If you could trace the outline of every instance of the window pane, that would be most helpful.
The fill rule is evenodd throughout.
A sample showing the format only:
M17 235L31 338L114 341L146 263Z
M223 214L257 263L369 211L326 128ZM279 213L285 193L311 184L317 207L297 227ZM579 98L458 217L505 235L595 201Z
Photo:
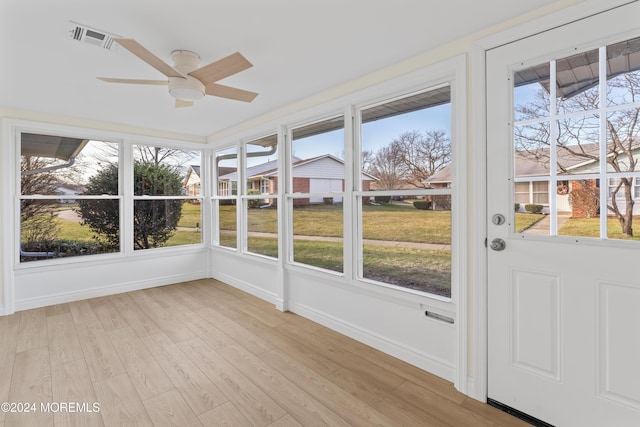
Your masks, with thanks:
M230 248L237 248L237 212L235 200L224 199L218 201L218 210L219 232L218 241L219 239L219 245Z
M600 126L599 117L596 113L590 116L582 116L563 119L558 121L557 160L557 170L558 174L588 174L599 173L600 169L600 155L599 132Z
M556 94L559 114L593 110L599 107L599 54L597 49L596 49L556 60Z
M343 214L342 203L345 184L344 143L344 116L332 118L293 129L292 134L293 138L291 163L292 177L292 193L316 193L304 198L298 197L292 199L293 258L295 262L339 272L343 271ZM363 175L363 179L368 181L372 178Z
M368 203L369 196L362 199L366 202L362 207L363 278L407 288L451 297L451 196L440 196L427 196L419 200L404 200L399 196L390 197L388 203Z
M275 258L278 256L278 235L277 206L273 205L266 207L261 207L257 204L255 199L248 199L246 204L247 232L247 251L252 253L259 254Z
M80 200L74 196L83 195L119 195L118 166L118 144L75 138L23 133L21 137L21 178L20 182L21 192L25 197L20 203L21 233L21 262L53 258L116 252L120 251L119 230L120 203L118 199ZM50 200L29 199L29 195L57 195L60 199Z
M156 199L152 200L134 200L134 250L171 246L201 243L201 235L200 231L201 217L200 203L198 199L177 200Z
M528 181L526 182L518 182L515 186L516 193L515 202L516 202L515 211L514 232L516 233L549 235L550 229L548 216L542 214L548 206L549 200L549 181Z
M600 219L599 215L600 207L600 196L599 181L595 179L588 179L586 180L571 180L568 184L569 191L568 196L570 211L558 214L558 235L580 237L587 237L600 238Z
M640 108L620 110L607 115L607 138L608 144L607 151L608 153L607 172L629 172L638 170L637 165L640 155Z
M278 174L278 168L277 135L270 135L270 136L246 143L246 165L247 195L257 195L262 194L273 195L277 194L278 188L277 178ZM268 204L274 202L270 198L266 198L260 203Z
M57 200L22 200L21 205L21 234L20 261L25 262L55 258L120 252L119 235L119 200L99 199L101 200L83 200L72 203L62 203Z
M295 262L302 263L338 272L343 272L343 211L341 203L335 203L331 198L327 198L324 204L308 203L309 199L301 199L295 198L293 202L293 258Z
M548 117L550 110L550 101L548 89L549 87L550 69L549 62L518 71L514 75L514 121L528 120Z
M640 101L639 97L640 93L640 38L636 38L608 46L607 51L608 70L607 77L607 106L623 105Z
M72 196L82 194L101 194L118 195L118 144L105 142L53 136L22 133L21 138L21 195L51 195ZM86 185L94 178L91 186Z
M550 131L549 122L542 122L514 127L514 158L515 178L522 178L534 176L550 176L550 171L549 167L550 159Z
M608 238L613 239L631 239L640 240L640 225L639 221L637 203L634 197L635 193L633 177L625 177L623 178L615 178L609 180L608 196L608 224L607 222Z
M193 150L187 150L137 145L134 149L134 195L139 196L145 195L150 196L178 196L186 194L187 190L186 185L190 184L192 188L200 186L199 176L200 172L200 152ZM187 178L191 178L191 182L187 183Z
M215 171L215 175L217 178L217 195L224 197L238 194L237 189L237 167L238 163L236 146L227 149L216 151L214 163Z
M430 188L429 180L433 178L440 182L451 181L450 173L451 153L450 86L443 87L392 101L362 110L362 149L361 158L364 175L363 190L367 191L367 187L378 190ZM440 172L443 176L436 176Z

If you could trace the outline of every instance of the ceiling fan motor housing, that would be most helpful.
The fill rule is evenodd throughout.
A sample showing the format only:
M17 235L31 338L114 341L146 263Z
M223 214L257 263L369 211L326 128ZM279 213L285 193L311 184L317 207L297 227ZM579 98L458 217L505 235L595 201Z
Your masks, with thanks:
M186 74L198 68L200 61L200 57L196 53L186 50L177 50L172 52L172 58L174 62L174 68L187 75L187 78L175 77L169 77L169 92L176 99L188 101L194 101L205 97L205 86L198 80Z
M205 87L200 81L188 75L186 79L179 77L169 77L169 93L175 98L180 100L191 101L199 100L205 96Z

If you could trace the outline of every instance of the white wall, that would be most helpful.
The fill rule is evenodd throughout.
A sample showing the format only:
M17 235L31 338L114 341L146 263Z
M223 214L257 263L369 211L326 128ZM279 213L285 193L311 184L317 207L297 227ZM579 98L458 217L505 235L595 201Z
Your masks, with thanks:
M150 253L127 257L123 256L107 257L102 260L78 260L74 262L49 266L39 266L31 265L26 268L17 269L14 274L15 292L15 307L16 311L124 292L203 278L207 276L207 252L205 248L181 251L154 250Z

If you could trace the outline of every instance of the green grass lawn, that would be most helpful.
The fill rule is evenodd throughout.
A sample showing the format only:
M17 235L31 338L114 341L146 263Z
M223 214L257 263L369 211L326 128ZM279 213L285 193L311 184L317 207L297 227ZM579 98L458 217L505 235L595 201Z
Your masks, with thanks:
M558 231L558 235L571 236L600 238L600 218L569 218L565 224ZM621 232L621 227L618 219L610 216L607 220L608 238L612 239L635 240L640 240L640 217L634 217L633 222L634 237L623 236Z
M449 297L451 282L451 252L447 250L434 250L381 245L364 245L363 252L363 265L365 278ZM294 243L294 261L338 272L343 272L343 243L333 242L297 240ZM277 257L277 239L266 237L251 237L247 240L250 252L272 257Z
M173 235L167 242L166 246L174 246L201 243L201 235L200 231L196 231L196 224L201 225L201 210L199 204L184 203L182 209L182 215L178 223L178 227L192 228L194 230L178 230L174 231ZM81 225L79 222L56 219L59 229L58 238L62 240L89 241L95 241L96 234L92 232L88 226ZM71 206L64 204L59 210L63 210Z
M516 233L520 233L527 229L544 218L545 216L541 214L523 213L515 213L515 225L514 229Z
M181 217L178 223L178 227L196 228L196 226L201 227L202 222L201 215L201 205L185 202L182 206L182 210Z
M384 204L377 206L367 205L363 207L363 239L402 241L419 243L450 244L451 234L451 215L450 211L419 210L411 205ZM313 205L294 209L294 235L302 235L332 237L343 237L343 216L342 205ZM277 210L273 208L249 209L249 229L254 232L277 233ZM220 206L220 229L225 230L236 230L235 206Z

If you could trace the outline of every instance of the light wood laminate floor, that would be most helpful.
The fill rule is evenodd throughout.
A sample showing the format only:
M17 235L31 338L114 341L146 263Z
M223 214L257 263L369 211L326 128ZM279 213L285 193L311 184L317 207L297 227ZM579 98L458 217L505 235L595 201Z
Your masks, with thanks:
M27 426L271 426L526 426L523 422L455 391L452 384L294 314L279 312L270 304L215 280L201 280L24 311L0 318L0 401L15 404L11 409L31 412L0 412L0 427Z

